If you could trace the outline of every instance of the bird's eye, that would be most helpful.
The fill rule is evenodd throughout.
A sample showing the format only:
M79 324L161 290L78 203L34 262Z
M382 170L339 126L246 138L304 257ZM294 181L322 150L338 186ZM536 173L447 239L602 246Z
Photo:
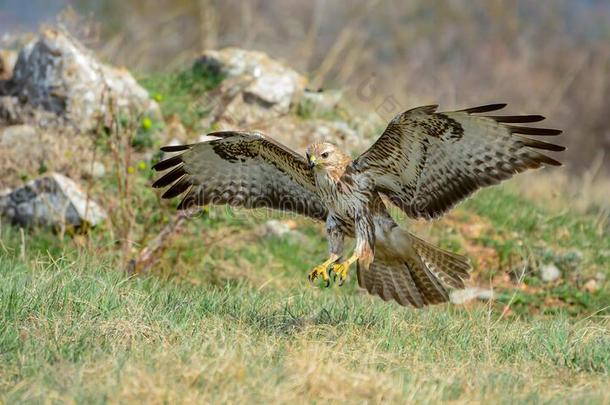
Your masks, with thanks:
M324 159L328 158L329 154L328 152L325 152L321 154L321 157Z

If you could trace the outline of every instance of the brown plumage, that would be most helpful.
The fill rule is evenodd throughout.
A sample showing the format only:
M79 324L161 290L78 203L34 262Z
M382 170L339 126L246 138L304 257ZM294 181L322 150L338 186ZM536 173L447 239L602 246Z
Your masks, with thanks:
M386 197L412 218L436 218L481 187L495 184L527 169L561 164L539 150L562 151L563 147L527 137L559 135L559 130L524 126L544 119L541 115L496 116L475 115L500 110L505 104L493 104L452 112L437 113L436 106L420 107L403 113L394 118L377 141L354 161L331 143L312 144L306 151L306 158L259 133L229 131L212 133L208 140L197 144L167 147L162 150L183 153L158 163L155 170L171 170L154 183L153 187L170 187L162 197L169 198L185 193L179 208L183 209L193 205L228 204L250 208L264 207L293 212L325 221L329 245L329 259L311 271L310 280L320 277L329 284L329 267L338 276L340 285L345 280L351 263L357 262L358 283L370 293L401 304L419 307L448 301L449 289L462 288L471 266L466 257L440 249L400 228L388 213L382 197ZM356 237L355 253L342 262L344 236Z

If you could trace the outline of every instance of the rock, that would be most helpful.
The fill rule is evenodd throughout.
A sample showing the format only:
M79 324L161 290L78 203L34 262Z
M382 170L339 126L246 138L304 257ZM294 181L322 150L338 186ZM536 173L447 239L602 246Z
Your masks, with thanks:
M67 226L80 227L86 224L95 226L105 219L107 215L101 207L89 198L74 181L58 173L53 173L29 182L22 187L16 189L0 197L0 214L16 224L24 227L41 226L48 226L56 228L61 228Z
M284 221L274 220L269 220L264 224L265 230L265 235L269 236L282 237L291 232L295 227L294 223Z
M464 304L473 300L489 301L494 299L494 295L493 290L476 287L470 287L460 290L456 290L450 293L450 301L455 304Z
M552 264L543 265L540 269L540 276L543 281L548 282L552 282L560 278L561 276L561 272L558 267L554 264L550 263Z
M13 74L13 70L17 59L17 52L10 50L0 49L0 80L7 80L11 78Z
M269 220L264 225L264 236L269 237L275 237L289 240L292 244L299 244L303 246L308 246L309 244L307 237L296 229L297 223L291 220L284 221L274 220Z
M68 126L83 132L94 130L112 114L116 114L121 111L132 114L143 114L156 117L160 116L158 105L135 80L128 71L111 67L100 63L92 54L73 38L58 30L47 29L42 32L39 37L26 45L19 53L11 79L0 86L0 95L5 99L0 102L0 118L10 122L30 123L43 127L55 125ZM114 105L114 111L109 111L110 102Z
M104 164L98 161L94 161L92 164L86 165L87 167L82 168L86 171L85 175L93 179L98 179L104 177L106 173L106 168Z
M572 250L567 252L558 258L558 264L563 271L567 272L572 272L578 270L584 258L582 252L576 250Z
M227 48L218 51L214 50L207 51L195 62L195 66L205 69L210 72L224 76L229 79L228 84L223 92L231 96L223 109L222 118L231 122L236 125L246 125L265 120L275 118L288 113L291 107L303 91L307 80L295 71L272 59L265 53L234 48ZM236 94L230 94L237 88Z

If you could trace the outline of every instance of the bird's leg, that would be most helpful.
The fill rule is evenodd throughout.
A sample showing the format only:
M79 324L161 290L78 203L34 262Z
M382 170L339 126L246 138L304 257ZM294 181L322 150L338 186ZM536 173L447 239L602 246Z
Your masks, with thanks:
M328 267L339 259L338 255L331 253L329 258L324 262L316 267L310 272L308 276L308 280L313 283L319 276L322 280L326 282L326 287L330 286L330 278L328 272Z
M311 283L320 276L326 283L327 288L330 284L330 279L328 271L328 267L339 259L343 253L344 235L333 216L329 215L326 221L326 232L328 237L329 249L329 256L328 260L313 269L309 274L308 278Z
M338 277L339 281L339 286L342 286L348 275L349 268L354 262L358 260L358 256L355 252L351 257L346 260L342 262L333 264L331 269L335 274L335 282Z
M374 246L375 242L374 227L372 221L372 217L368 212L362 213L358 212L356 216L355 221L356 247L354 252L351 257L344 261L333 265L331 269L335 274L335 280L339 278L339 286L342 286L348 275L349 268L354 262L358 261L359 265L367 269L372 262L374 255Z

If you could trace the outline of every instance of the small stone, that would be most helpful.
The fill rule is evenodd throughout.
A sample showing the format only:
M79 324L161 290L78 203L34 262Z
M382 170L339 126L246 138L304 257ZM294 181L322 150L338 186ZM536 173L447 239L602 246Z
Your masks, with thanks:
M550 263L552 264L544 265L540 268L540 276L543 281L548 282L552 282L560 278L561 276L561 272L558 267L554 264Z
M270 220L265 223L265 235L270 236L278 237L282 237L290 232L291 230L290 226L286 223L278 220Z
M265 223L264 228L264 235L268 237L275 237L284 239L295 245L309 246L309 241L307 237L296 229L297 225L295 221L291 220L282 221L276 220L270 220Z
M450 293L450 301L455 304L464 304L471 301L476 300L485 301L494 300L494 295L493 290L489 289L485 289L480 287L470 287L460 290L456 290Z
M102 163L98 161L94 161L91 168L91 174L92 178L97 179L98 179L102 177L106 174L106 169L103 163Z

